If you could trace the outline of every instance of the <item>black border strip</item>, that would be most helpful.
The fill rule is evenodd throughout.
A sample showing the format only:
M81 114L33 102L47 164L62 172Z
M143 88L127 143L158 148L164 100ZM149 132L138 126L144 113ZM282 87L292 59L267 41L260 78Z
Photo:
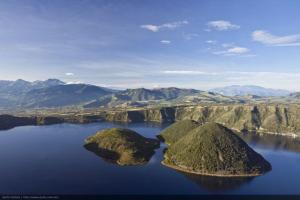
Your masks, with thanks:
M35 199L33 200L42 199L54 200L69 199L94 200L100 199L103 200L228 200L226 199L235 200L248 200L252 199L257 200L263 199L264 200L277 200L281 199L288 200L288 199L295 200L300 200L300 195L0 195L1 199L11 200L12 199L26 199L30 200Z

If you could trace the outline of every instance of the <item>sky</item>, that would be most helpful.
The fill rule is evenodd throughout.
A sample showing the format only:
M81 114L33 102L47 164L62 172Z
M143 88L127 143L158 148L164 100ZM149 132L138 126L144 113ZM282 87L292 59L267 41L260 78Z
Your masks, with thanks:
M272 88L288 89L292 91L300 91L300 0L254 0L248 1L232 0L101 0L4 0L0 2L0 79L5 80L25 79L30 81L57 78L69 83L77 83L81 82L115 88L138 88L173 87L207 89L231 85L257 85Z

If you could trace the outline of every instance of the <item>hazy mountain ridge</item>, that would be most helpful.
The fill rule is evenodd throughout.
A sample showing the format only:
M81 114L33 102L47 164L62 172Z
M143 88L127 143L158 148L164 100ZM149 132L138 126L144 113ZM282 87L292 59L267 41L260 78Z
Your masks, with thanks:
M14 81L0 80L0 107L10 107L19 105L22 100L23 96L30 91L36 89L44 88L59 85L64 85L65 83L57 79L50 79L43 81L37 81L31 82L20 79Z
M287 95L289 91L281 90L269 89L257 86L233 86L216 89L209 91L204 91L193 89L184 89L175 87L150 89L142 88L119 90L113 90L109 88L86 84L67 84L57 79L50 79L43 81L37 81L31 82L20 79L15 81L0 81L0 108L50 108L72 106L90 108L104 106L111 107L120 106L124 107L129 106L143 106L151 104L188 104L211 103L223 104L230 103L252 103L277 101L278 102L293 102L297 100L300 95L298 93L294 93L289 96L283 97L278 95ZM250 93L257 93L255 94L248 94ZM225 93L230 95L222 94Z
M58 85L62 85L67 84L57 79L50 79L43 81L37 81L31 82L20 79L19 79L15 81L0 81L0 94L4 93L9 94L15 94L25 93L31 90L36 89L54 86Z
M171 101L190 95L195 95L200 93L203 92L198 90L192 89L183 89L172 87L168 88L164 88L148 89L144 88L128 89L121 91L116 91L109 95L101 97L101 98L91 102L90 104L85 105L85 107L91 107L107 105L112 107L118 105L125 104L125 106L128 105L142 105L148 102L167 101Z
M82 84L70 84L66 85L58 85L50 87L32 90L27 93L22 100L22 106L27 107L60 107L81 104L91 100L96 99L111 93L107 90L97 86Z
M196 95L202 91L191 89L182 89L173 87L169 88L148 89L142 88L132 89L128 89L120 91L86 84L67 84L57 79L49 79L45 81L38 81L30 82L19 79L15 81L0 81L0 107L10 107L15 106L29 108L57 107L72 106L96 107L101 106L113 106L126 103L138 104L134 102L142 102L166 100L167 101L190 95Z
M296 99L300 98L300 92L296 92L292 93L289 95L289 97L298 98Z
M231 85L233 86L229 86L211 89L210 91L222 94L228 96L242 96L253 95L265 97L276 96L274 97L282 96L286 96L290 94L291 92L287 90L277 89L265 88L260 86L250 85Z
M116 97L121 99L124 98L128 100L135 101L139 101L158 100L162 100L162 99L166 100L170 100L175 99L179 97L190 95L197 94L202 91L198 90L192 89L183 89L172 87L168 88L164 88L148 89L142 88L132 89L128 89L115 94Z

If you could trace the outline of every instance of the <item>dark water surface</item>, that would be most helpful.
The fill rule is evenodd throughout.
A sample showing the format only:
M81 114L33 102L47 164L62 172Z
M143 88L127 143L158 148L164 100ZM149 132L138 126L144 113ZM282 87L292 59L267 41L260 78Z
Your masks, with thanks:
M124 167L108 163L83 147L84 139L97 131L105 128L126 126L147 137L154 138L165 125L150 124L142 123L126 125L107 123L106 122L81 125L65 124L46 126L26 126L0 132L0 194L206 194L215 193L238 194L300 194L300 141L294 139L276 136L264 136L244 135L243 137L254 149L260 153L272 164L273 170L263 176L252 178L221 178L189 175L165 167L160 164L163 154L164 145L158 150L147 165L139 166L130 166Z

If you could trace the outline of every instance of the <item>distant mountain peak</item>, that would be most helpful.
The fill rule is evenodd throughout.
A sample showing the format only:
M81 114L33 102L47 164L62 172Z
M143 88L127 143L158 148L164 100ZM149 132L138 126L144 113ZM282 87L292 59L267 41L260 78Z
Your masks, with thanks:
M49 78L51 79L48 79L44 81L39 80L32 82L35 83L51 83L62 84L66 84L66 83L58 79L53 78Z
M290 91L287 90L277 89L266 88L261 86L251 85L230 85L232 86L228 86L217 88L216 88L209 90L209 91L217 93L228 96L245 96L249 95L264 96L286 96L290 94Z
M29 82L22 79L18 79L14 82Z
M22 79L16 79L18 80L11 82L14 84L30 84L30 82L28 81L26 81Z

